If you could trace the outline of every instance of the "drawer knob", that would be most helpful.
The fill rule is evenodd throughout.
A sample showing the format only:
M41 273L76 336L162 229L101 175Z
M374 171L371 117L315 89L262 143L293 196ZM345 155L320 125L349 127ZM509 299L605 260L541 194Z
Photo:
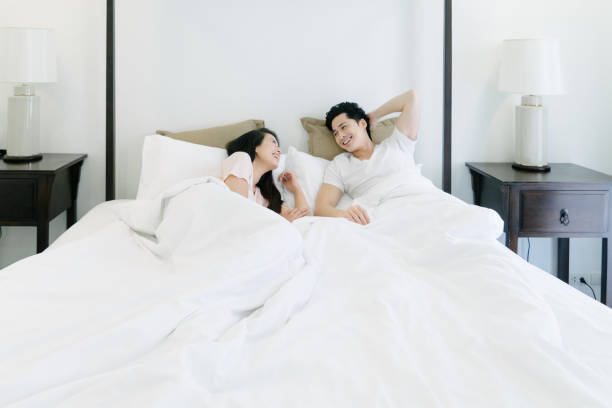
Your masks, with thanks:
M570 222L569 217L569 213L565 208L560 210L560 223L566 226L569 225Z

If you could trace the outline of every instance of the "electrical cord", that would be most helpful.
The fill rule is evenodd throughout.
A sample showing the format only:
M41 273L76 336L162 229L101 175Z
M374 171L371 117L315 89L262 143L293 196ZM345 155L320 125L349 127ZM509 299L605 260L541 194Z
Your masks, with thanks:
M530 254L530 239L528 236L527 240L528 238L528 247L526 261L529 262Z
M593 289L586 281L584 278L585 277L580 277L580 283L582 283L589 287L589 289L591 289L593 296L594 299L597 300L597 298ZM528 243L528 247L527 252L526 261L529 262L530 256L530 248L531 246L529 237L527 237Z
M597 300L595 293L592 287L588 284L584 278L585 277L580 277L580 283L582 283L589 287L591 289L594 299Z

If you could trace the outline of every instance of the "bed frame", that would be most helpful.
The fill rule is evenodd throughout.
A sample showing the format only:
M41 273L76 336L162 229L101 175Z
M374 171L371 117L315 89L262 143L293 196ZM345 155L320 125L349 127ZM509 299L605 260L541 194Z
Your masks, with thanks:
M115 199L115 57L114 46L115 42L114 19L114 0L107 0L106 49L106 179L106 201ZM451 194L451 145L452 139L451 135L452 103L452 0L444 0L444 45L443 52L444 56L443 115L443 168L442 187L445 192Z

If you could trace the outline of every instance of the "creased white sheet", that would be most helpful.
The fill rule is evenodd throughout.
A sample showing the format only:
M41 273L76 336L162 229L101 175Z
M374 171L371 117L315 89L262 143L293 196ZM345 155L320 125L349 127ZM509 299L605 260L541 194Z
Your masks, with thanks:
M418 188L379 198L374 207L375 222L365 227L340 219L305 217L291 225L266 212L261 219L278 226L283 239L273 239L270 230L255 240L273 251L258 250L268 255L294 254L283 258L294 264L285 283L265 293L261 308L224 321L230 324L210 335L211 316L207 308L193 310L179 321L172 332L155 339L156 343L109 368L58 381L46 388L32 388L27 376L20 377L19 386L29 383L30 391L16 406L107 407L151 406L278 407L468 406L607 407L612 399L612 312L559 280L530 265L495 240L501 232L501 219L492 211L468 205L423 183ZM155 239L140 235L131 242L155 261L174 258L182 267L172 272L175 276L190 268L189 259L205 260L188 241L205 232L205 209L187 215L195 218L195 226L162 218L154 229ZM173 199L165 209L166 217L185 215L189 203L200 200L219 186L193 185ZM245 260L224 264L225 249L231 241L216 243L208 237L203 242L214 247L211 264L236 268ZM205 206L221 212L235 196L226 195ZM174 246L165 241L182 233L185 245ZM241 239L230 226L221 230L229 240ZM250 216L256 213L256 206L239 208ZM79 357L83 364L94 358L84 351ZM98 347L100 357L110 353L106 347ZM146 312L157 315L160 311L145 307ZM135 341L132 337L125 338L126 345ZM52 366L40 378L51 375ZM260 259L252 252L247 259ZM191 299L180 304L198 304ZM32 291L22 294L33 298Z
M147 354L161 345L189 316L200 323L198 334L209 340L215 339L244 316L260 307L294 275L304 268L311 269L302 256L302 239L296 230L283 218L262 207L248 201L208 179L189 182L150 202L130 202L114 207L129 222L137 220L148 227L137 233L121 220L116 220L92 235L26 259L0 271L0 362L0 405L77 380L119 368Z

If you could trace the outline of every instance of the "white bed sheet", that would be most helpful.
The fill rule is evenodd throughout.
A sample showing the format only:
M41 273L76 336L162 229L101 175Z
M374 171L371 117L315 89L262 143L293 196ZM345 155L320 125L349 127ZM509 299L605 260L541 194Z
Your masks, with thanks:
M89 211L76 223L63 233L53 242L49 245L48 249L54 249L74 241L90 236L104 227L110 224L118 219L118 215L112 208L135 200L118 199L104 202L97 205Z
M33 351L58 337L54 319L29 338L26 326L12 340L0 339L0 352L28 352L27 363L17 362L10 371L0 371L0 397L7 396L8 385L28 388L14 406L213 406L217 407L360 406L474 406L603 407L612 404L612 311L521 259L494 239L500 234L501 221L493 211L465 204L435 189L422 179L413 190L397 192L371 211L375 221L365 228L341 219L304 218L294 223L301 237L291 239L291 233L270 243L276 252L292 241L296 246L281 259L293 259L300 267L288 271L289 281L263 286L274 288L231 319L211 319L210 313L171 313L173 309L152 307L145 282L160 272L157 257L137 242L143 238L121 233L128 227L117 219L105 227L101 224L115 216L100 207L96 216L84 217L90 236L77 234L78 228L54 250L74 256L76 247L105 267L88 273L101 285L100 295L115 296L131 282L139 283L127 289L139 300L144 319L125 319L139 324L139 330L117 335L115 347L123 342L122 360L116 359L116 350L101 343L95 348L65 347L71 357L52 361L33 379L31 373L40 362ZM58 265L39 255L0 279L22 289L13 302L36 301L39 294L58 296L67 279L76 279L79 269L57 279L43 278L69 262L58 259ZM88 240L105 235L125 251L140 250L136 265L116 249L101 254L99 249L91 250ZM186 279L156 294L183 293L197 280ZM196 199L183 195L173 214L178 220ZM44 387L40 385L56 374L55 369L72 375ZM100 322L80 323L75 330L99 330ZM12 307L11 316L24 317L14 303L3 301L2 310ZM256 220L275 221L260 210L250 207ZM97 367L84 374L71 366ZM22 377L16 376L15 367L27 367ZM180 231L172 221L169 236ZM100 361L114 357L113 364L100 365ZM282 232L287 223L281 222L275 224ZM46 280L34 290L31 283ZM255 302L263 305L251 314ZM182 262L191 258L182 251ZM7 350L7 343L21 349ZM211 333L211 321L219 326ZM226 305L213 309L220 314ZM215 207L221 213L226 204ZM29 323L41 320L34 315Z

